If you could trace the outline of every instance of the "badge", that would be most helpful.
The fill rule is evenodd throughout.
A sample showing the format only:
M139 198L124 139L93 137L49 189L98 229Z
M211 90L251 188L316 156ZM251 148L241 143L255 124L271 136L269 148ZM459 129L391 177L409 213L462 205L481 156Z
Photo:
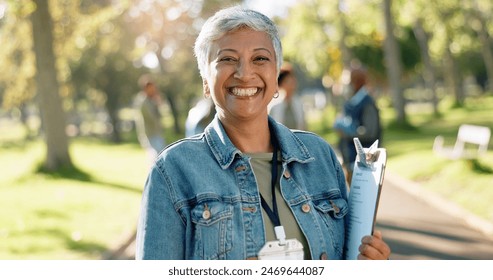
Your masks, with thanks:
M273 241L268 242L263 246L258 255L258 260L303 260L304 256L303 245L296 239L287 239L282 246L279 240Z

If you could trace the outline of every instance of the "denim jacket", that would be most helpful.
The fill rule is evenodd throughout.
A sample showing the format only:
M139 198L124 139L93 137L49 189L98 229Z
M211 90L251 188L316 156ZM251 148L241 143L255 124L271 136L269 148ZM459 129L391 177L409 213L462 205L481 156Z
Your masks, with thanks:
M266 241L259 192L249 158L232 144L217 116L208 126L202 134L181 140L170 145L160 154L147 179L142 199L141 212L137 235L136 259L254 259ZM348 208L347 193L343 171L333 150L327 142L320 137L310 132L291 130L269 118L269 124L277 138L282 157L282 167L283 171L280 181L281 192L307 240L311 254L311 259L343 259Z

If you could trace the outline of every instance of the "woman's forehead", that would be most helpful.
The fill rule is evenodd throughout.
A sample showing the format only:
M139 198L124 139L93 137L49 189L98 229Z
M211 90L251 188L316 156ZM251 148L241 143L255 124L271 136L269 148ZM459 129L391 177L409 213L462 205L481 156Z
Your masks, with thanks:
M272 55L275 55L275 51L273 46L272 41L267 33L263 31L258 31L248 28L242 28L233 30L226 33L218 39L212 42L213 47L211 50L215 49L214 53L225 48L238 49L242 48L261 49L265 49L272 53Z

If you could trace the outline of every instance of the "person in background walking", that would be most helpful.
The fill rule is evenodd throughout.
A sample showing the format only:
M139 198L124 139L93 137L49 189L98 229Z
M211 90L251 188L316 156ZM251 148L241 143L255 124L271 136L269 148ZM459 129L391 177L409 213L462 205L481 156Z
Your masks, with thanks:
M367 71L361 67L351 69L350 73L349 94L349 99L345 102L343 110L343 115L336 119L334 124L334 128L337 132L339 137L338 147L342 156L344 170L346 175L346 179L349 187L351 184L352 174L357 154L356 149L354 145L353 138L358 137L362 145L366 148L371 146L377 139L381 140L381 128L379 111L374 100L370 95L366 86L367 82Z
M146 74L140 77L138 82L141 90L137 95L135 102L135 105L138 112L136 119L136 126L138 139L140 143L147 151L151 160L154 160L157 156L165 147L165 140L163 136L162 116L160 112L160 107L162 103L160 94L150 75Z
M215 115L215 107L213 101L209 98L202 99L193 106L189 111L185 124L185 136L189 137L203 132L206 126L211 122Z
M306 130L306 125L302 102L301 101L296 94L297 88L297 80L294 69L291 64L285 63L282 67L278 79L278 84L279 88L278 95L279 99L274 99L270 105L269 115L279 122L291 129Z

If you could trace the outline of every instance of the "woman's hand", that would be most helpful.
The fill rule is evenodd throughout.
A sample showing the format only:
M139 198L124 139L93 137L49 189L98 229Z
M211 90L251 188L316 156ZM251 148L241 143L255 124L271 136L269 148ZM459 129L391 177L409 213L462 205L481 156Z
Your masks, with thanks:
M359 248L360 253L358 256L358 260L388 260L391 253L390 247L383 241L382 237L382 233L379 231L374 231L373 236L366 236L362 238L362 243Z

